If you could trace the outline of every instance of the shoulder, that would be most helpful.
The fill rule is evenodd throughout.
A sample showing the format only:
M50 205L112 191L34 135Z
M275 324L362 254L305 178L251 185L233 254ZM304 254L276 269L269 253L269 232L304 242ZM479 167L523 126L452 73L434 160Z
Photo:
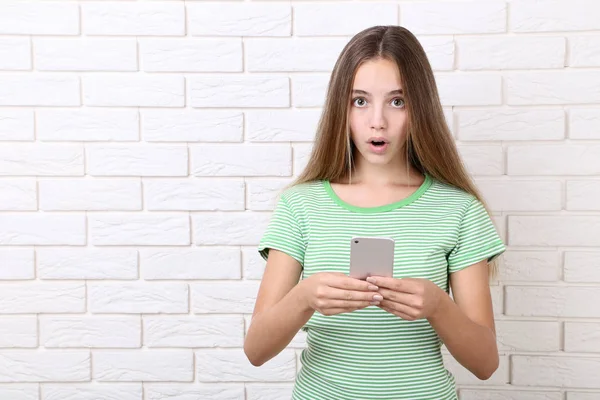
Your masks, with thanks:
M456 209L464 211L478 201L474 195L462 189L432 178L433 182L430 188L427 192L427 200L443 205L448 208Z
M308 204L320 201L323 193L323 181L313 181L311 182L297 184L286 188L279 194L279 199L287 204L290 208L303 208Z

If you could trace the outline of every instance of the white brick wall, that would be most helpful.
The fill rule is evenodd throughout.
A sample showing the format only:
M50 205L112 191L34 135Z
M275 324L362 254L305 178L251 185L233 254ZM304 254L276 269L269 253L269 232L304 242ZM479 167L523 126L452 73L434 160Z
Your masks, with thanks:
M131 1L7 0L0 3L0 400L192 400L277 400L289 397L306 336L301 332L279 356L258 370L248 363L241 349L264 265L255 248L269 219L276 195L307 163L333 63L347 40L361 29L376 24L403 24L417 34L433 65L444 110L464 160L494 212L498 226L509 247L492 288L501 357L500 368L488 382L479 382L446 354L447 364L457 377L461 400L598 400L600 394L600 141L600 3L595 0L426 0L234 1L135 0Z

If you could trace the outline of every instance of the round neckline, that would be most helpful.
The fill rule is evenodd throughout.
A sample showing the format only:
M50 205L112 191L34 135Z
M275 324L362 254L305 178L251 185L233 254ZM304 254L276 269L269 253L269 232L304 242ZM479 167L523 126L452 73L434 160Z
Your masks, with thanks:
M415 201L432 185L433 181L429 174L424 174L425 180L418 189L409 196L401 200L391 203L379 206L371 207L362 207L351 204L341 199L334 191L329 180L322 181L323 186L330 197L336 204L351 211L361 213L373 213L390 211L407 205Z

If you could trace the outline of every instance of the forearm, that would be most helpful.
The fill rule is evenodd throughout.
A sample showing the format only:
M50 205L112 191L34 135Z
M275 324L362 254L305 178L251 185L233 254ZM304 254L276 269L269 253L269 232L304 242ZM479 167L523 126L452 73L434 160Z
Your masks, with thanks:
M499 360L495 334L490 328L476 323L469 318L444 291L438 310L429 320L430 324L434 328L449 351L459 363L469 370L480 379L484 380L489 378L494 373L498 366Z
M313 309L309 307L302 290L303 286L301 282L292 289L280 301L270 308L262 311L253 317L244 345L244 350L251 363L256 366L260 366L281 352L291 341L302 327L314 313Z

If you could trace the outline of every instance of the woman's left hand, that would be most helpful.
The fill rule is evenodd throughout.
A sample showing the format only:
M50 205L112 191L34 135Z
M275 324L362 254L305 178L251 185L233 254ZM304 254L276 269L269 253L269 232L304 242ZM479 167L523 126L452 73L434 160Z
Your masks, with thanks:
M413 321L418 319L429 318L433 317L438 310L443 295L447 295L441 288L434 283L426 279L406 278L400 279L377 276L372 277L368 277L367 281L379 287L378 292L384 297L378 307L403 319Z

